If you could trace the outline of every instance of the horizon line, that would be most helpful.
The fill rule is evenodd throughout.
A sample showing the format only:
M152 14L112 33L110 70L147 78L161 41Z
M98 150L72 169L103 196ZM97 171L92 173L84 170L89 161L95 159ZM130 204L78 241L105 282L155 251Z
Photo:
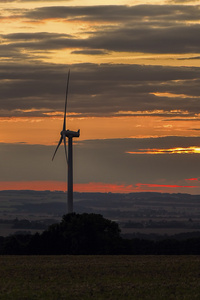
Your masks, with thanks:
M156 193L169 193L167 194L178 193L196 195L200 194L200 186L196 185L166 184L144 183L137 183L133 185L109 183L97 182L92 182L88 183L74 183L74 192L91 193L119 193L123 194L134 193L149 192ZM25 190L36 191L58 191L67 192L67 186L66 182L62 181L0 181L0 191L4 191L8 190L13 191Z

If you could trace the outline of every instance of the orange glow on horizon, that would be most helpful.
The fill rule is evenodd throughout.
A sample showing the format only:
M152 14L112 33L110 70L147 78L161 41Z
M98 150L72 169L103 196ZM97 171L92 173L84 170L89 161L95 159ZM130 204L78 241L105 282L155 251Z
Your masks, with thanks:
M108 192L115 193L124 193L147 192L178 192L173 190L175 189L190 188L188 189L196 188L196 189L200 188L199 186L193 186L174 184L158 184L138 183L134 184L136 185L115 184L95 182L94 183L90 183L80 184L74 184L74 191L79 192L110 193ZM7 190L28 190L43 191L47 190L52 191L61 191L65 192L67 190L67 186L66 182L52 181L24 181L20 182L14 181L9 181L5 182L0 182L0 191Z
M67 191L67 183L62 181L26 181L19 182L17 181L11 181L13 182L7 181L9 182L0 182L0 190L35 190L42 191L46 190L55 191ZM101 192L126 193L130 192L135 188L131 185L123 185L100 183L87 183L85 184L74 184L74 191L79 192Z

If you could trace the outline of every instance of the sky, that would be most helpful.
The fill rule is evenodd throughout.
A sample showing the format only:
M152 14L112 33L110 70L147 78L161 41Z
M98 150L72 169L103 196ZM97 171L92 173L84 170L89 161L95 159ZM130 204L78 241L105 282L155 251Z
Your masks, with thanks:
M64 147L60 147L53 162L52 157L59 139L62 128L67 75L69 68L71 73L70 78L67 114L67 128L74 131L80 130L80 138L74 138L74 190L81 192L118 192L123 193L148 191L152 192L200 194L200 173L199 169L200 155L200 30L200 1L174 0L163 1L95 0L68 0L52 1L0 0L0 50L1 56L0 69L0 189L66 190L67 168L64 155Z

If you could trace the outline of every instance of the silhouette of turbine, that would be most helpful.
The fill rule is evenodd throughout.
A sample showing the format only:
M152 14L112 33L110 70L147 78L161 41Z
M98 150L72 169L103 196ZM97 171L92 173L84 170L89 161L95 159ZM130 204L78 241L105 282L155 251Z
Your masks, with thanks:
M52 158L52 162L53 160L59 147L63 140L64 143L65 155L68 167L68 199L67 197L68 203L68 213L72 213L73 211L73 137L79 137L80 135L80 128L77 132L68 130L66 130L66 121L67 103L68 91L69 83L70 71L69 69L68 75L66 91L65 107L64 114L63 128L61 132L60 133L61 136L53 156ZM68 155L67 155L66 136L68 139Z

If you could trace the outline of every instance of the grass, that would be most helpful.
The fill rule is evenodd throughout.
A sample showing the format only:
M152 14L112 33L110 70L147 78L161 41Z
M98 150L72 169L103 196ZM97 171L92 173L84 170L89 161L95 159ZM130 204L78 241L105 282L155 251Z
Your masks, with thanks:
M196 256L0 256L0 300L39 300L37 299L48 300L73 300L77 299L86 300L91 299L100 300L111 299L116 300L120 299L141 300L149 299L154 300L171 300L169 299L183 300L200 299L200 257Z

